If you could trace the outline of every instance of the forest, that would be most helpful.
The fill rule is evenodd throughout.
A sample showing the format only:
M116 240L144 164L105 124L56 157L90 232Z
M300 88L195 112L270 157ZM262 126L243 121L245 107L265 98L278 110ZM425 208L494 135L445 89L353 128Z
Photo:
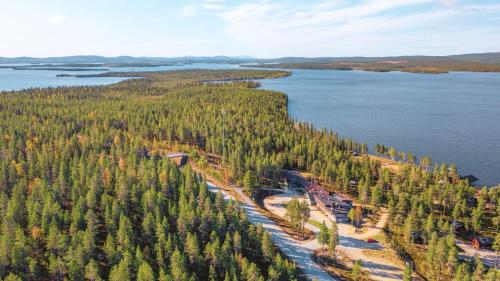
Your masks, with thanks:
M225 202L221 194L214 195L207 191L207 183L187 166L181 169L165 158L151 157L145 151L156 149L155 143L166 139L201 140L216 124L210 122L208 107L224 103L224 99L234 94L234 99L247 93L238 82L233 85L209 85L188 81L193 73L168 73L159 85L148 85L149 81L128 81L114 86L37 89L1 94L0 99L0 158L0 276L6 280L282 280L295 280L300 278L296 265L277 252L268 235L261 227L250 224L245 213L234 200ZM237 73L229 74L239 79L252 77L252 73L246 71L244 77ZM200 77L219 77L217 73L195 74ZM204 104L202 99L213 100Z
M333 131L315 129L309 124L293 120L288 116L286 94L257 89L259 84L249 80L289 76L287 71L243 70L186 70L165 72L119 73L132 78L110 86L38 88L0 94L0 223L0 275L11 280L64 280L291 280L301 278L296 266L275 250L267 234L258 226L251 225L237 203L210 194L203 179L187 167L180 169L165 159L150 156L181 144L189 145L194 159L201 164L209 162L203 155L218 155L231 181L246 186L250 193L260 186L277 186L283 177L283 169L307 171L333 190L341 190L370 205L374 214L387 207L391 219L388 231L393 239L415 262L417 271L429 280L493 280L499 275L477 261L463 262L458 259L454 243L453 221L462 221L467 231L488 236L499 241L498 230L500 219L500 187L479 190L459 176L454 166L432 164L431 160L396 153L401 169L396 172L382 168L381 163L368 157L368 146L338 137ZM415 245L413 237L416 232L422 233L425 245Z

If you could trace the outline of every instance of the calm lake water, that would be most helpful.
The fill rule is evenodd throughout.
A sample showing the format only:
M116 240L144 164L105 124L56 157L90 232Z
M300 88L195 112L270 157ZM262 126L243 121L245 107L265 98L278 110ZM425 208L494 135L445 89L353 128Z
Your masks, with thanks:
M338 132L340 136L349 138L368 144L371 151L376 143L392 146L401 151L410 151L419 156L428 155L436 162L456 163L462 175L472 174L481 179L477 184L494 185L500 183L500 73L471 73L459 72L436 75L403 73L399 72L380 73L357 71L311 70L294 70L292 75L286 78L261 80L262 88L280 91L286 93L289 99L289 113L295 119L309 122L319 128L328 128ZM57 74L98 73L103 71L68 72L58 71L0 69L0 91L36 87L109 84L123 80L123 78L88 78L56 77ZM191 64L178 66L119 68L110 68L110 71L153 71L183 69L231 69L239 66L227 64Z
M475 184L492 185L500 184L500 73L472 73L458 72L436 75L395 72L381 73L357 71L311 70L294 70L293 75L282 79L269 79L261 81L263 88L285 92L289 98L289 113L295 119L307 121L320 128L328 128L338 132L340 136L351 138L357 141L368 144L371 151L376 143L392 146L401 151L410 151L419 156L429 155L434 162L456 163L460 173L464 175L473 174L481 180Z
M73 86L78 85L96 85L111 84L125 79L124 78L112 77L97 77L87 78L65 77L56 77L57 74L68 74L72 75L81 74L89 74L106 72L108 71L66 71L44 70L23 70L1 69L0 67L0 91L18 90L21 89L35 87ZM178 65L152 67L123 67L109 68L109 71L125 72L126 71L158 71L167 70L190 69L225 69L238 68L238 65L226 64L213 64L198 63L194 64Z

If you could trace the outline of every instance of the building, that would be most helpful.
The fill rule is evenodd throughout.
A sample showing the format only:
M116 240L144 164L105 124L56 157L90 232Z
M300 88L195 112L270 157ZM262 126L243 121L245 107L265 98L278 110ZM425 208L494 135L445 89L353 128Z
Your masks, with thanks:
M459 221L453 220L451 224L451 225L453 228L455 234L461 234L466 232L467 231L465 227L464 223L463 223Z
M188 155L187 153L177 152L175 153L170 153L166 155L166 157L173 160L178 166L182 166L186 164L187 164L188 159Z
M146 151L146 157L149 158L153 158L157 160L159 160L163 158L167 158L173 160L178 166L182 166L188 163L188 159L189 155L188 154L183 152L166 153L154 152L156 153L151 153L151 151Z
M311 203L311 205L315 205L325 214L332 220L337 221L343 221L347 220L347 215L353 205L353 199L349 196L345 194L341 194L331 193L320 186L316 184L312 184L306 188L306 195L308 199Z

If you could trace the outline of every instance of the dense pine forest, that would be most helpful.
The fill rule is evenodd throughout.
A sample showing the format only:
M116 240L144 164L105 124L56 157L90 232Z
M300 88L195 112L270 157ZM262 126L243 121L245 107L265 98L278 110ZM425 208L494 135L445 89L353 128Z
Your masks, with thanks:
M418 160L401 154L399 171L389 171L367 156L367 147L347 139L341 139L335 133L292 120L288 115L286 95L280 93L255 89L259 84L248 79L275 78L290 75L283 71L214 71L193 70L185 71L129 73L128 77L144 76L108 86L32 89L0 94L0 223L0 274L2 278L30 280L102 280L291 280L300 278L295 265L276 252L267 234L260 227L251 225L237 203L210 194L203 179L187 166L180 169L166 159L152 155L172 149L175 144L187 144L199 153L193 157L201 165L209 160L202 155L218 155L231 180L252 189L264 185L278 186L284 168L311 172L317 179L331 188L349 193L370 206L370 211L377 214L380 208L387 208L391 218L388 231L398 245L415 260L417 271L430 280L464 280L497 277L479 262L460 262L455 248L452 221L461 221L468 233L483 234L499 241L498 230L500 219L500 188L478 190L459 176L454 166L433 165L428 158ZM422 233L424 244L415 246L413 233Z
M206 183L187 166L181 170L167 159L149 156L149 151L155 147L154 143L165 140L200 141L206 138L217 124L212 112L218 104L232 104L232 108L242 108L242 104L233 102L248 93L241 82L226 86L200 84L189 80L193 76L220 79L217 73L185 73L168 74L157 83L151 80L129 81L114 86L38 89L2 94L0 98L0 145L1 149L0 182L0 277L9 280L268 280L293 280L299 278L295 265L276 252L267 233L261 227L250 224L243 210L233 201L225 202L220 194L215 195L208 192ZM224 74L236 78L260 77L258 72ZM257 95L242 100L248 102Z

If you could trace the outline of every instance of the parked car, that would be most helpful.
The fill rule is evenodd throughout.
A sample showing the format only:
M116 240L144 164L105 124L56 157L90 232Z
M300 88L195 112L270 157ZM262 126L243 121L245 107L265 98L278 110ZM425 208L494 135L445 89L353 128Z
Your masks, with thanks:
M369 243L378 243L378 241L376 239L372 238L368 238L367 241Z
M481 236L477 236L472 239L472 245L477 249L491 248L493 243L493 239L487 237Z

